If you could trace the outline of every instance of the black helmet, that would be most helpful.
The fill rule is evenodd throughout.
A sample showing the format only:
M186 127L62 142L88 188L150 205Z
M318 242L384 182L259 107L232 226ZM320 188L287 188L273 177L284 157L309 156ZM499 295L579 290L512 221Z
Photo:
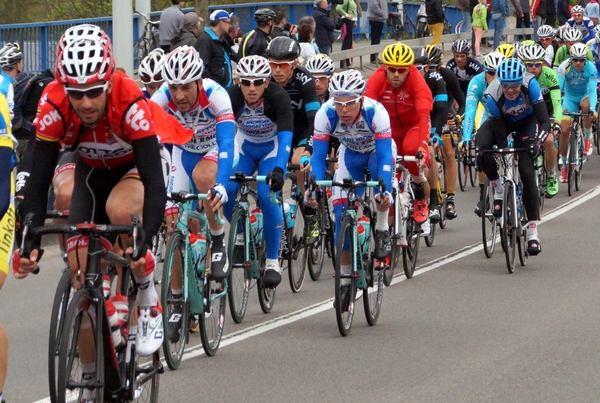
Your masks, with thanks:
M297 41L289 37L285 36L278 36L271 40L268 46L267 51L267 55L269 58L283 60L295 60L299 56L300 52L300 47Z
M428 64L429 58L425 47L421 46L414 46L412 48L414 55L414 59L413 63L416 64L420 64L424 65Z
M254 14L254 18L257 23L267 23L267 22L275 19L276 15L274 11L268 8L262 8L257 10Z
M441 62L442 58L443 55L441 50L438 46L430 44L431 45L427 45L426 49L428 53L429 59L429 64L438 64Z

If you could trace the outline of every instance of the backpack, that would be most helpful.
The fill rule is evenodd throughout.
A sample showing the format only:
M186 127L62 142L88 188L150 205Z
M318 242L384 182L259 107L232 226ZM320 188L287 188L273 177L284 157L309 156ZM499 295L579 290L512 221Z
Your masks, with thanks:
M12 121L13 125L13 132L17 138L29 138L29 132L31 129L31 124L35 118L38 104L44 89L50 82L54 80L54 75L49 69L41 73L22 73L18 76L14 86L14 117Z

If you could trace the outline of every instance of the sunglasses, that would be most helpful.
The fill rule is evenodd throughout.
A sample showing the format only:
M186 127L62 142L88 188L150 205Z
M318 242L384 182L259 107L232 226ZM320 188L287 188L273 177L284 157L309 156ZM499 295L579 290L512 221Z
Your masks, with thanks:
M525 63L527 67L538 68L544 64L541 62L527 62Z
M415 66L418 71L420 71L427 66L424 65L417 65Z
M571 58L571 61L574 62L584 62L587 60L584 58Z
M496 71L491 70L487 71L489 70L484 71L489 75L491 76L495 76L496 75Z
M355 98L355 99L343 102L334 100L333 102L336 108L337 107L343 108L345 107L349 107L354 105L361 101L361 97L359 97Z
M294 61L289 61L287 62L269 62L270 67L274 70L275 69L279 67L280 69L284 70L288 69L293 65Z
M314 76L313 74L313 77L316 82L323 81L328 81L330 77L328 76Z
M542 41L551 41L552 39L552 37L544 37L539 39Z
M253 85L256 87L261 86L265 83L267 79L263 78L250 79L244 78L240 78L239 81L242 86L249 87Z
M397 74L402 74L408 71L409 69L409 67L394 67L386 66L386 70L390 72L392 74L399 73Z
M571 15L573 16L571 17L578 17L576 18L583 17L583 14L579 13L575 13Z
M140 81L143 83L147 84L153 82L151 81L158 82L163 81L162 74L161 72L157 72L154 76L151 76L145 73L143 73L139 74Z
M106 90L108 86L108 82L103 83L105 84L83 89L75 88L65 88L67 96L75 100L82 100L85 95L89 99L94 99L98 97L103 94Z
M501 85L503 89L508 90L513 90L519 88L521 85L521 83L502 83Z

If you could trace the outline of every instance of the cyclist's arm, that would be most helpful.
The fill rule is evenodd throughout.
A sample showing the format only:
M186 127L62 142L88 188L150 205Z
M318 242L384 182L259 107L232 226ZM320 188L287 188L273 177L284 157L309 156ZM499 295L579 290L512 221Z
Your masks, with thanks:
M550 99L552 104L553 116L554 121L560 123L562 119L562 100L560 86L559 82L558 77L555 71L551 69L543 67L541 76L545 81L546 86L549 90Z
M470 140L474 129L474 122L476 115L479 102L483 93L484 89L480 81L476 77L470 81L468 88L466 100L466 105L463 123L463 140Z
M301 135L300 140L306 139L305 151L312 153L312 144L311 137L314 131L314 123L316 114L320 107L320 101L316 92L315 83L313 78L305 83L303 87L304 95L303 100L306 117L307 126Z
M596 111L597 101L598 100L597 93L598 76L596 71L595 66L591 66L591 74L588 83L588 89L590 105L590 111L592 112Z
M293 134L293 122L294 118L290 99L288 94L283 88L276 84L272 84L268 88L273 90L269 92L270 103L273 110L277 127L278 148L277 153L277 161L276 166L280 167L285 173L291 149Z
M559 90L562 94L565 90L565 73L566 65L561 63L557 70L557 75Z
M443 80L439 74L436 75L440 78L439 82L437 79L430 81L430 87L432 91L433 101L433 108L431 112L432 129L432 133L435 133L441 136L443 127L447 120L448 100L448 95L444 86Z
M417 117L417 122L419 129L419 148L422 148L425 153L428 149L427 145L429 140L430 122L429 123L431 109L433 104L433 97L423 78L419 74L416 84L416 98L415 110Z
M219 151L218 168L218 172L216 182L222 184L228 183L228 179L233 165L234 153L235 122L231 102L227 93L224 89L214 89L211 95L211 104L215 104L216 114L216 139Z
M317 113L315 119L315 131L313 135L313 152L311 160L311 170L316 180L321 180L324 178L326 165L325 163L327 156L331 130L331 123L328 118L327 113L328 105L324 104Z
M556 52L556 54L554 58L553 67L554 69L558 69L561 63L568 57L566 57L567 49L566 51L566 46L562 45Z
M448 74L449 78L446 80L447 90L449 94L451 94L454 99L458 104L458 108L457 113L459 115L463 115L465 111L466 104L466 100L465 95L461 89L460 84L457 78L454 74ZM473 80L469 81L472 82Z
M547 107L542 94L541 89L538 82L535 78L532 78L529 83L529 97L532 104L533 110L537 121L540 127L540 133L550 133L550 122Z
M392 138L389 115L383 108L375 114L373 127L376 128L375 137L375 143L376 153L379 163L379 169L378 176L384 181L387 191L391 192L392 187L392 171L393 171L391 163L393 158L392 153Z

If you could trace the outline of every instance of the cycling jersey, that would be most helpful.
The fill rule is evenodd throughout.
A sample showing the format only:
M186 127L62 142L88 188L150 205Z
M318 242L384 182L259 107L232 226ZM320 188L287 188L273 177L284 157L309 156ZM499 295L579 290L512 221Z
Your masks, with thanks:
M16 220L16 212L14 204L14 198L15 184L12 172L16 162L16 158L14 153L14 149L16 142L11 134L9 122L10 122L10 115L5 95L0 93L0 232L2 235L0 238L0 271L8 274L9 266L12 253L14 231Z
M314 119L316 114L320 107L320 103L319 98L316 92L314 80L309 72L304 68L299 66L295 68L291 78L288 83L282 86L287 92L290 98L294 115L293 130L293 148L304 145L310 153L313 149L309 141L312 135L314 128ZM271 83L276 83L272 78Z
M463 140L470 140L475 127L475 119L477 112L478 104L481 103L485 109L482 115L480 125L481 126L488 117L487 102L487 98L485 92L488 86L485 76L486 72L483 72L474 77L469 83L466 100L466 105L463 123Z
M459 68L454 58L449 61L446 65L447 68L453 72L458 79L461 89L464 95L466 95L468 88L468 84L471 79L478 74L484 71L482 64L472 57L468 57L466 64L464 69Z
M562 119L561 93L558 79L556 71L551 68L543 65L540 73L536 78L541 89L541 91L545 101L549 116L553 117L555 122L560 122Z
M595 37L594 39L590 40L586 45L588 46L592 53L593 59L593 61L597 70L598 71L599 71L600 65L600 43L599 45Z
M8 107L10 119L8 122L8 126L12 126L12 119L14 115L13 108L14 110L14 87L13 85L15 81L9 74L5 72L0 69L0 93L3 94L6 100Z
M566 45L562 45L557 51L554 60L553 64L553 68L557 69L560 64L566 60L570 58L569 50L568 52ZM593 57L592 52L589 48L587 57L590 62L593 62Z
M457 77L451 70L446 67L438 66L437 70L443 78L447 88L448 98L448 102L447 107L449 113L461 115L464 113L465 107L465 98L466 94L461 90L460 84ZM454 112L454 102L458 103L458 110Z
M507 121L516 122L529 116L534 113L532 106L544 102L540 87L533 75L525 73L521 87L521 91L515 100L509 100L505 98L500 81L495 78L486 90L488 110L491 118L499 118L504 117ZM547 132L549 129L549 122L545 122L548 124Z
M597 88L598 74L594 65L592 62L587 61L581 70L576 70L571 64L570 60L566 60L558 67L558 74L559 88L564 92L563 103L563 110L567 110L568 112L575 113L579 111L579 104L582 98L589 97L591 111L595 111L597 102Z
M176 117L181 125L194 131L193 139L181 146L185 153L205 154L218 147L218 171L216 182L223 184L227 183L233 162L234 152L235 123L230 99L225 89L211 79L205 77L202 81L202 87L199 91L196 103L189 112L183 113L178 110L166 85L161 86L153 95L151 99L162 107L170 114Z
M566 25L576 28L581 31L582 35L582 42L585 43L595 37L593 32L594 24L590 18L584 16L580 23L576 23L572 17L566 21Z
M442 129L447 120L448 96L444 79L440 73L432 70L425 73L425 80L432 93L433 99L433 108L430 115L431 117L431 133L440 136L442 135Z
M552 67L555 56L556 53L560 46L556 40L553 40L551 44L545 48L545 53L544 62L548 67ZM541 45L542 47L541 42L537 42Z

